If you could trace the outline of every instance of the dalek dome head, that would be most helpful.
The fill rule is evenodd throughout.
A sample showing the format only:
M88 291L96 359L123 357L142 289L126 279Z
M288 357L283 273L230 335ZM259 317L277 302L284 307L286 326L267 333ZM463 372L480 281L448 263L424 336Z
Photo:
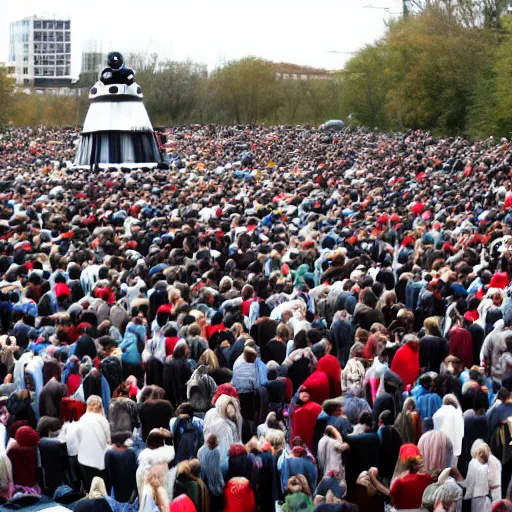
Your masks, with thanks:
M142 99L143 96L141 88L134 82L135 74L134 70L124 66L124 59L121 53L117 52L110 52L107 59L108 66L101 71L98 82L89 90L89 99L94 100L98 98L107 98L111 95L127 95Z

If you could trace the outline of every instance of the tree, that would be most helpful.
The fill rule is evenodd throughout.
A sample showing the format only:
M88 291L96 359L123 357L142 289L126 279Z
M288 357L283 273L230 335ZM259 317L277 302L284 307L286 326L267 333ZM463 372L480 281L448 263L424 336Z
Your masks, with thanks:
M490 65L486 73L481 75L475 95L476 97L475 104L472 110L472 118L471 129L474 134L487 137L492 134L509 137L512 135L512 19L506 17L503 22L504 35L500 40L499 44L495 45L496 50L489 59Z
M501 28L501 17L510 3L510 0L405 0L408 12L422 13L432 9L441 9L447 14L456 18L464 25L469 28L483 27L490 28Z
M344 118L352 114L354 121L370 127L386 128L388 124L386 108L386 100L388 88L387 83L389 69L387 63L388 58L384 41L367 46L348 62L342 74L341 110Z
M6 69L0 66L0 126L8 122L12 109L12 98L14 87L14 81L9 77L8 77Z
M272 65L267 61L253 57L248 57L237 61L233 61L218 69L212 75L212 84L219 107L224 111L227 122L235 122L239 124L254 123L271 116L279 107L279 96L278 85Z
M182 62L168 60L159 63L154 70L146 70L136 75L136 79L141 86L145 99L145 104L151 118L159 124L169 125L187 122L196 107L200 82L205 78L206 70L205 66L190 61Z

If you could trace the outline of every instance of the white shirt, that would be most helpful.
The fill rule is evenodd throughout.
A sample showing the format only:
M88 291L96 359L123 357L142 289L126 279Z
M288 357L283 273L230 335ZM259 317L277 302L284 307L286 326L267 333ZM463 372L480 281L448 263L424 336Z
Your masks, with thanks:
M68 456L78 456L79 444L76 434L76 430L79 422L72 422L70 423L66 423L64 424L59 438L62 442L66 442L66 446L68 454Z
M78 452L78 462L83 465L101 470L105 469L104 459L107 448L110 441L110 429L108 421L103 415L91 412L86 412L77 423L76 432L76 436L79 445Z
M462 440L464 436L464 421L462 415L462 411L450 405L443 405L433 416L434 429L439 430L445 433L451 441L453 446L453 455L457 457L461 454L461 450Z

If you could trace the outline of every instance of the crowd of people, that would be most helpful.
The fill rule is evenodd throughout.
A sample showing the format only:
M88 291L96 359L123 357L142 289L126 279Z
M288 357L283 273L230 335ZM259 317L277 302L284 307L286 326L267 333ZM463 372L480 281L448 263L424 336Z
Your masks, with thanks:
M169 164L155 169L110 168L87 171L70 168L79 134L72 129L8 129L0 133L0 497L3 508L35 510L52 505L77 511L205 512L478 511L512 511L512 473L512 145L506 140L437 139L420 130L391 135L352 129L328 134L309 127L196 126L166 130Z

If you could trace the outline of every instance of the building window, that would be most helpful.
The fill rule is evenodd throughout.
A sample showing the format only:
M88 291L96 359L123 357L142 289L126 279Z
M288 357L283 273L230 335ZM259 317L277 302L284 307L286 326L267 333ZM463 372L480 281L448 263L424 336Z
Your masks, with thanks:
M56 76L64 76L64 67L58 66L56 69Z
M71 53L71 44L66 44L66 53Z
M23 73L24 75L28 75L28 67L24 67L23 69Z
M66 30L70 30L70 21L65 21L64 23L64 27Z
M58 30L63 30L64 26L64 22L60 21L56 21L58 22L55 22L55 29Z
M42 27L42 22L40 21L34 21L34 29L41 29Z

